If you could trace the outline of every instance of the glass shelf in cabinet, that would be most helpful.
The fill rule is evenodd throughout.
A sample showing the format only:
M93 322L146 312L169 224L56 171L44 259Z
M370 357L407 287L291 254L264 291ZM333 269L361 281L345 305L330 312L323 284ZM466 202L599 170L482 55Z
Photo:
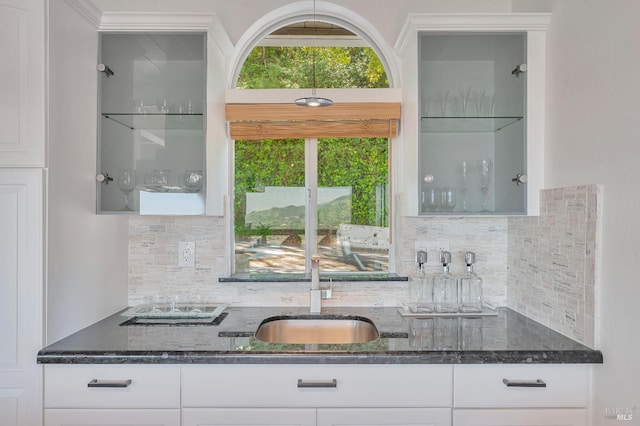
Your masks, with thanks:
M101 113L103 118L110 121L133 130L140 129L164 129L187 130L203 130L203 113L194 113L190 114L176 113Z
M422 117L421 122L422 132L427 133L447 133L496 132L522 120L523 116L509 116L507 117Z

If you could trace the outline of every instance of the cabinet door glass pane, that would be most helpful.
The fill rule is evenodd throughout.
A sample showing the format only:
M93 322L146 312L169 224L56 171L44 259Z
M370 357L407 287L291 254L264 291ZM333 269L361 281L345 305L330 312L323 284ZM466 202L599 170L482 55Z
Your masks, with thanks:
M421 130L419 156L420 214L524 214L526 210L526 185L517 185L512 179L519 175L526 175L525 106L526 73L525 54L525 34L423 34L420 39L420 70L419 74Z
M138 211L141 193L201 193L204 188L205 83L206 71L205 38L203 34L144 34L101 34L100 63L104 65L99 75L100 99L98 173L107 174L115 180L107 184L99 184L99 211ZM121 179L130 173L129 188ZM170 194L165 199L172 199Z

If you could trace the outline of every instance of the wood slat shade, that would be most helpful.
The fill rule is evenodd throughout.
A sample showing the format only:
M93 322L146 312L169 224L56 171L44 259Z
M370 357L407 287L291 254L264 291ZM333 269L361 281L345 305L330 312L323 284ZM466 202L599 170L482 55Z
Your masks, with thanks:
M230 124L230 138L251 140L260 139L336 137L393 137L397 135L400 115L400 103L347 103L335 104L329 107L302 107L292 104L226 104L226 117Z

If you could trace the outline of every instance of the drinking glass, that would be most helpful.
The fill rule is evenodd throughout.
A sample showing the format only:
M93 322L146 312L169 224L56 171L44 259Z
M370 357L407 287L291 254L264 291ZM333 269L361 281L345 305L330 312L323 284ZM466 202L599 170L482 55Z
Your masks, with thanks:
M464 88L460 87L459 90L461 102L461 116L463 117L467 117L468 112L468 108L471 97L472 89L470 86Z
M439 201L441 196L440 194L440 190L436 188L428 188L425 194L425 200L424 202L426 207L426 211L437 211L439 205Z
M488 212L489 210L487 206L488 198L488 194L492 169L492 159L484 159L480 161L481 180L482 200L482 212Z
M173 295L169 296L169 313L176 314L183 312L180 305L181 301L181 297L178 295Z
M441 192L441 209L448 212L452 212L456 205L456 192L455 188L443 188Z
M468 161L463 161L461 165L461 172L460 189L462 205L462 212L468 212L467 205L467 196L466 196L468 188L468 182L470 169L470 165Z
M168 103L166 99L157 99L156 104L157 108L159 113L168 113L169 111L169 107Z
M189 296L189 305L190 309L189 312L195 314L205 312L203 311L204 305L204 297L201 295L196 295L198 294Z
M420 349L432 350L434 345L434 318L411 318L409 325L409 343L411 348Z
M186 192L198 192L202 189L203 179L203 174L201 170L186 170L183 176L182 181L183 187Z
M434 319L434 350L459 350L459 318L455 317L439 317Z
M153 314L159 314L164 312L163 309L165 309L165 297L156 293L155 295L150 295L144 296L144 304L148 309L148 313Z
M448 90L444 92L438 91L436 95L436 99L440 106L440 110L441 114L442 117L446 117L447 113L447 106L449 102L450 91Z
M123 211L129 211L133 210L129 207L129 194L134 190L136 183L135 174L134 170L130 169L119 169L116 179L118 187L124 194L124 206Z

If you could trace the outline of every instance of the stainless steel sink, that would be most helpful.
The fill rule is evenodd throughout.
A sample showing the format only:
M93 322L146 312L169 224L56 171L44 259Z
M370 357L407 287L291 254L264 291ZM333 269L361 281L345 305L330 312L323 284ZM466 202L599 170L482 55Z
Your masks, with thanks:
M364 343L375 340L379 337L379 333L372 321L364 317L352 316L332 316L305 315L301 316L281 316L268 318L262 321L255 334L256 338L264 342L273 343L304 344L341 344Z

